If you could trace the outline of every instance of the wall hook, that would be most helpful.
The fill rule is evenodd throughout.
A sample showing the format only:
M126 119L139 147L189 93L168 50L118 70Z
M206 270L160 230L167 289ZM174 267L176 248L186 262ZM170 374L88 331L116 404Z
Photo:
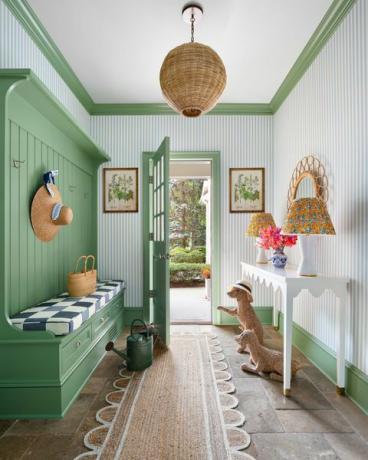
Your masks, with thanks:
M13 163L13 167L17 169L19 169L21 166L21 164L25 163L25 160L20 160L12 159Z

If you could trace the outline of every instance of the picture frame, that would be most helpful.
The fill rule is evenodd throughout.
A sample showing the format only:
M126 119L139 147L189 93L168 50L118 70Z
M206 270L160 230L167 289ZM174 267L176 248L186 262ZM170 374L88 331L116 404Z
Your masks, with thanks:
M230 213L246 213L265 212L265 168L261 167L255 168L229 168L229 207Z
M103 168L103 213L133 213L138 212L139 203L138 180L138 168L134 167L130 168L109 168Z

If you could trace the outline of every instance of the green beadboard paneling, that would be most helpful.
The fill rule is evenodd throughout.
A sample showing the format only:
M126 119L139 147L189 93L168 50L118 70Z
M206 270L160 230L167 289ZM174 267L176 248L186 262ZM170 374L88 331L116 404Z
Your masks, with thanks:
M14 314L28 306L35 304L66 289L66 273L73 269L75 261L79 255L89 253L96 254L96 248L91 229L93 224L94 217L92 213L92 175L84 171L67 159L62 154L43 142L14 121L9 121L10 139L10 156L26 162L19 168L10 168L11 179L10 210L9 222L10 230L10 297L9 314ZM42 173L50 169L59 169L59 175L56 181L63 198L63 202L72 207L74 216L72 224L61 228L58 235L51 242L43 243L35 237L29 216L30 206L35 192L42 183Z

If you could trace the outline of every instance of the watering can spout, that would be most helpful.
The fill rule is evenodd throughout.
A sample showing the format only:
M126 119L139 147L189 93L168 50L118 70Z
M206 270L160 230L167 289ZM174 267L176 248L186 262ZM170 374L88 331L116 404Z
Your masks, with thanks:
M114 343L111 341L106 344L105 349L107 351L113 351L119 356L125 360L128 361L129 358L128 357L124 352L118 350L114 347Z

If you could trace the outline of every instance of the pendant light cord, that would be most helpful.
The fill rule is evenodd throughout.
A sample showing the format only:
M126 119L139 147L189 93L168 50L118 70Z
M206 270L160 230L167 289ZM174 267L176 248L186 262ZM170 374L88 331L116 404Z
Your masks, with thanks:
M191 20L190 18L191 26L191 41L193 44L194 40L194 27L195 17L193 11L191 14Z

